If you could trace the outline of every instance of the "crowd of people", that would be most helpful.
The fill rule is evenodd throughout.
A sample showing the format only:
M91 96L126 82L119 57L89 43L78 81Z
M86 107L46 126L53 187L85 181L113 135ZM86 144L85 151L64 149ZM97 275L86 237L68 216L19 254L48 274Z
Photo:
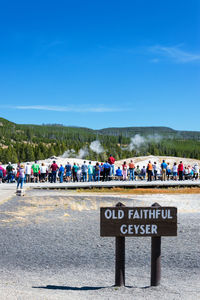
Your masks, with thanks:
M167 164L164 159L160 165L159 165L155 162L152 164L150 160L145 168L145 166L140 170L137 165L137 167L135 173L144 179L147 177L147 181L157 180L159 179L163 181L170 180L170 179L175 180L180 180L180 181L184 180L195 179L195 180L199 179L199 167L197 163L195 163L194 166L187 165L189 166L184 165L182 161L178 164L175 162L171 167L169 161Z
M164 181L167 180L187 180L191 179L195 180L199 179L199 167L197 163L192 166L185 166L181 160L178 165L175 161L172 166L164 160L161 164L153 163L150 160L147 165L140 168L138 164L136 167L132 159L128 164L125 160L122 166L115 169L115 159L111 154L107 161L103 163L96 162L94 165L90 162L87 164L85 160L81 165L75 162L71 165L68 161L64 167L62 164L58 165L55 160L54 162L48 166L44 163L40 164L36 161L32 164L28 163L24 164L18 164L15 169L10 162L4 169L0 163L0 182L17 182L17 188L23 188L23 183L38 182L47 182L56 183L58 180L60 183L67 182L88 182L97 181L120 180L126 181L141 180L153 181L160 180Z

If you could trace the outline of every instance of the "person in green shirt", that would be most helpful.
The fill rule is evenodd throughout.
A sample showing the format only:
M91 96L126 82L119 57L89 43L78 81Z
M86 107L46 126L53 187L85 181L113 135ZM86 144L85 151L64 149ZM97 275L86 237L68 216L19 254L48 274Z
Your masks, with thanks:
M13 167L11 164L11 162L9 162L7 168L6 166L7 177L8 183L11 182L12 182Z
M38 182L39 180L39 171L40 169L39 165L37 161L35 161L35 162L32 166L33 173L34 177L34 182Z

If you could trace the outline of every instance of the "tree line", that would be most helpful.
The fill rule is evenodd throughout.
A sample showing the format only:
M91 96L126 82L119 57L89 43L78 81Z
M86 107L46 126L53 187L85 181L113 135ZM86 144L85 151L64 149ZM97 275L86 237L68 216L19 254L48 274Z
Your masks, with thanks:
M46 144L41 142L32 144L33 143L21 143L19 142L8 145L6 148L0 148L0 161L4 164L10 162L14 163L26 161L42 160L54 156L59 156L63 154L66 150L73 149L74 151L74 156L77 157L80 149L82 148L87 150L86 156L82 158L92 160L105 161L111 153L116 159L116 160L123 159L130 157L142 156L151 155L168 156L183 157L191 158L200 159L200 143L195 142L191 141L176 141L164 140L159 143L150 143L145 145L138 150L132 150L124 149L122 144L112 143L107 137L106 141L99 139L101 143L105 150L105 152L99 154L92 151L89 146L91 144L87 142L86 143L78 142L76 140L68 142L63 141L59 141L51 143Z
M120 133L117 135L110 135L102 134L91 129L85 128L67 127L59 125L18 125L1 118L0 119L0 161L4 164L8 163L9 161L13 163L27 161L42 160L54 156L60 156L66 151L70 149L74 151L74 157L78 155L80 149L85 149L86 151L85 159L92 160L105 161L111 153L117 160L131 157L151 155L168 156L185 157L189 158L200 159L200 141L198 140L176 138L170 139L164 137L159 142L151 141L144 142L139 148L131 150L129 146L131 141L130 136L125 136ZM98 154L90 149L90 143L95 140L99 140L105 151Z

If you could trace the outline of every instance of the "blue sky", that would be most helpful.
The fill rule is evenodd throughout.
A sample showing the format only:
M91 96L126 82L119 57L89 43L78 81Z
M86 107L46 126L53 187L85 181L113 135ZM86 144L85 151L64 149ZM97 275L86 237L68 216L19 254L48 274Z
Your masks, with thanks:
M54 1L22 1L1 1L0 22L0 116L8 119L17 123L31 123L35 124L50 123L55 123L95 128L137 126L168 126L175 129L190 130L199 130L200 96L200 2L196 0L161 0L87 1L76 0Z

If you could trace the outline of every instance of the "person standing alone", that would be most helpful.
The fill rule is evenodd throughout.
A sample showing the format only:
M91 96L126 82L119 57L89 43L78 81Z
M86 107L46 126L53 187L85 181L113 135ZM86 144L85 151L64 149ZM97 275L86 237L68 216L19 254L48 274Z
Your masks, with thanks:
M23 187L24 180L25 176L25 172L24 165L21 164L18 169L19 175L17 182L17 190L20 184L20 186L21 190Z

